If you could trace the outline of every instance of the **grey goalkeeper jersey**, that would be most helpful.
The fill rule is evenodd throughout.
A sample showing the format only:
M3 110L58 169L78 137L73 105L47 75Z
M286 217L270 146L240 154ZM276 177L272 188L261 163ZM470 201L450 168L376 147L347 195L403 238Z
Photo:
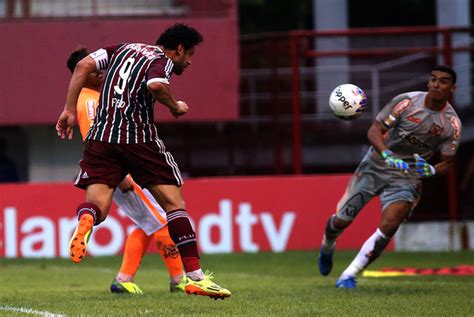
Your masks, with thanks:
M458 148L461 135L462 126L460 120L451 104L447 103L443 110L439 111L434 111L429 109L424 106L424 102L428 92L409 92L397 96L388 103L375 118L388 130L385 136L385 143L395 156L402 159L410 165L410 169L408 175L396 169L389 169L379 154L371 147L368 152L363 161L368 161L371 166L377 170L390 172L389 175L407 178L419 178L414 167L415 161L413 154L417 153L427 160L431 158L435 152L439 150L442 155L454 156Z

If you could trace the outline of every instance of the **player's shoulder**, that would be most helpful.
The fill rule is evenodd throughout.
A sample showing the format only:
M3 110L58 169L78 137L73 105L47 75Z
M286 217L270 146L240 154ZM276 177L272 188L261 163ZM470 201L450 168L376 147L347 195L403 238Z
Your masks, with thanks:
M413 103L419 100L423 100L427 93L423 91L413 91L409 92L405 92L398 95L392 99L400 102L403 101L409 101Z
M454 116L459 118L459 117L453 105L449 102L447 102L445 109L443 111L446 115L450 116Z
M123 46L123 49L128 50L136 51L140 54L150 58L156 58L165 57L165 55L161 48L157 46L149 44L141 43L128 43Z
M414 91L410 92L407 92L400 94L393 98L391 102L392 106L392 115L397 117L411 107L416 107L422 105L422 102L426 93L421 91Z
M171 74L173 67L174 69L174 64L172 60L166 56L160 47L155 46L154 48L157 49L153 52L155 53L155 57L152 61L150 65L150 69L164 69L167 75Z
M98 50L97 52L101 52L99 51L104 50L106 51L108 55L112 55L116 52L122 49L128 45L128 43L114 43L116 44L112 44L104 46L103 48Z
M443 114L448 120L455 132L455 133L459 134L462 129L462 123L460 119L460 118L452 105L448 102L444 110L443 109Z

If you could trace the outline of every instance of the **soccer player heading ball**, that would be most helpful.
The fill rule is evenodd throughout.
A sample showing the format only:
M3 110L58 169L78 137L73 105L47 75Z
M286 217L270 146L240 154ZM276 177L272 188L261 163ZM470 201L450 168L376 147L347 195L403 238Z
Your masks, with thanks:
M113 200L121 210L138 226L128 234L125 244L123 253L122 264L109 289L114 293L144 294L139 286L133 281L138 270L145 252L152 238L155 240L159 252L168 270L170 278L170 292L185 292L186 279L179 251L169 235L166 219L166 213L147 190L139 187L128 174L118 186L113 195ZM98 71L87 77L79 96L76 111L76 116L83 141L93 123L96 112L96 108L99 102L100 92L104 79L102 72ZM80 47L69 55L67 62L67 67L73 73L78 62L89 55L85 47Z
M337 237L349 226L365 205L376 195L380 195L382 206L382 215L379 228L366 241L353 261L343 272L335 284L339 288L356 288L356 276L378 257L384 250L402 222L409 217L419 201L421 190L421 178L447 173L454 159L461 137L461 123L454 109L448 100L456 88L456 73L448 66L436 66L430 74L426 92L409 92L397 96L387 104L377 116L367 133L371 146L359 165L349 183L345 194L338 203L336 213L329 218L327 222L318 260L320 273L326 276L331 272ZM441 153L441 161L432 166L428 161L438 149Z
M160 35L155 45L136 43L124 43L99 49L80 61L76 67L70 81L65 107L57 121L56 130L61 138L72 139L72 129L75 123L77 98L88 75L99 70L107 70L94 122L86 138L84 151L75 185L86 190L86 201L77 207L78 224L70 243L70 256L73 262L80 262L86 253L87 243L94 226L105 220L109 211L114 191L127 174L131 175L136 183L150 192L167 214L168 230L179 251L187 277L185 289L187 293L219 298L230 297L230 291L221 287L212 281L212 275L204 274L201 269L195 235L187 214L181 189L183 182L178 165L159 137L154 121L154 104L156 100L167 107L173 116L178 117L186 114L189 108L185 102L176 100L171 93L169 86L172 73L180 76L191 63L196 46L202 42L202 36L197 30L184 24L177 23L166 30Z

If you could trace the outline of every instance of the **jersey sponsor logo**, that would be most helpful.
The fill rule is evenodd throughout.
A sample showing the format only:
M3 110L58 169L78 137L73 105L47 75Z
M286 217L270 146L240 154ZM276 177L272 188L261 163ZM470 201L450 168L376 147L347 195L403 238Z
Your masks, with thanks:
M430 133L435 136L439 136L441 133L443 129L442 127L434 123L430 129Z
M459 119L455 117L451 117L450 122L454 130L454 134L453 136L455 140L459 140L460 139L461 131L461 125Z
M422 149L426 149L429 148L429 145L421 140L420 140L414 136L406 134L404 131L400 130L398 133L398 136L402 139L406 140L407 141L411 144L416 146Z
M117 98L112 98L112 106L117 108L121 108L125 107L126 102L122 100Z
M82 179L88 179L89 177L86 171L85 170L81 176Z
M413 122L417 124L421 123L421 119L416 117L412 115L410 116L409 117L408 115L407 120Z
M93 120L95 118L96 110L96 101L93 99L87 99L86 102L86 108L87 116L89 120Z
M408 99L404 99L406 100L403 100L394 106L392 110L392 114L396 117L397 117L403 112L410 106L410 100Z

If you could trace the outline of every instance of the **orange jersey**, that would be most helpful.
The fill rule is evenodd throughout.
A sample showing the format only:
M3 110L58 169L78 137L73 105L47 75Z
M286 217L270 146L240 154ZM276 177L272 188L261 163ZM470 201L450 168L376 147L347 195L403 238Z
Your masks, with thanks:
M82 88L78 100L76 108L77 115L77 119L82 137L83 141L84 140L94 120L98 103L100 92L87 88Z

